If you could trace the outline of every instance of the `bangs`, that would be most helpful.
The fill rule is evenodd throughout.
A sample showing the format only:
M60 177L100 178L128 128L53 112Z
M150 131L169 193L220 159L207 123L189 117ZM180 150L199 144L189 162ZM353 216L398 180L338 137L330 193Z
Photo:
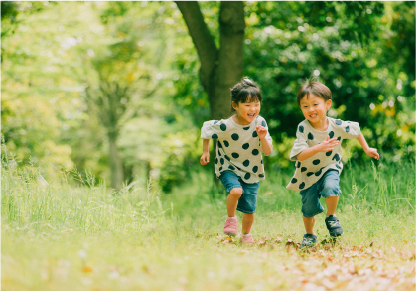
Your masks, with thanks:
M261 95L258 89L253 87L249 87L242 90L241 90L237 97L235 101L236 101L239 103L259 102L261 103L262 99Z

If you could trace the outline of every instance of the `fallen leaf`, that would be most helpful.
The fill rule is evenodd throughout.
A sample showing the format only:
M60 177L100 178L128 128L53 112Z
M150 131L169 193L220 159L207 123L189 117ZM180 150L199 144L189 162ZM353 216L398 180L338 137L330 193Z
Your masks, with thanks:
M82 269L83 272L87 273L91 273L93 271L92 267L88 266L83 266Z

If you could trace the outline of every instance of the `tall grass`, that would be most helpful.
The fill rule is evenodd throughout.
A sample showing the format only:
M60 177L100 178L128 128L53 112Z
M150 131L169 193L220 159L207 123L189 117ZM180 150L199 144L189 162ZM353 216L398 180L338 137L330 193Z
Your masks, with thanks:
M1 205L2 223L6 228L10 228L45 233L54 230L65 232L74 230L80 233L90 234L102 231L119 232L124 234L135 233L154 227L159 224L164 218L162 205L159 194L153 190L151 183L145 189L138 187L138 183L134 182L126 186L119 192L110 191L104 184L95 185L93 177L89 174L84 181L78 173L72 173L81 182L81 186L76 186L68 181L68 177L64 176L59 180L47 182L40 174L39 169L33 166L26 167L22 169L15 167L16 163L4 151L1 167Z
M411 161L402 161L404 162L377 166L372 162L362 165L346 164L341 175L340 187L342 192L339 203L338 211L354 210L383 211L387 213L397 212L412 213L415 209L415 164ZM220 182L217 186L212 175L206 171L197 171L191 176L186 184L173 190L171 197L167 200L172 200L178 213L184 208L188 214L194 209L199 213L205 209L225 209L225 191ZM266 180L260 181L260 185L257 200L257 212L300 211L301 199L300 193L285 189L293 174L290 170L274 171L266 172ZM323 197L321 203L325 205Z

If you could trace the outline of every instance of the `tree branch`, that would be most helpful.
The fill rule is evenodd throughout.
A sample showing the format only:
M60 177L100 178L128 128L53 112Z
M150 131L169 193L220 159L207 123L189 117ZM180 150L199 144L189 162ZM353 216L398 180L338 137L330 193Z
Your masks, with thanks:
M182 14L198 53L200 59L201 65L200 75L201 81L206 90L208 91L212 80L211 81L216 65L216 60L217 50L214 39L209 30L205 22L201 11L198 2L194 1L175 1Z

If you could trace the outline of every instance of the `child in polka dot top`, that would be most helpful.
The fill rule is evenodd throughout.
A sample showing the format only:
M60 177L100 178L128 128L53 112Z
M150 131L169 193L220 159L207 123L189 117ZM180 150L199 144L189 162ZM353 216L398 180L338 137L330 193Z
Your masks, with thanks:
M343 232L340 222L335 213L341 192L339 187L340 175L343 169L341 144L344 139L357 138L365 153L369 156L379 160L379 155L376 149L369 147L360 131L359 123L330 118L326 114L332 103L332 94L328 87L312 80L308 80L299 90L297 96L297 101L305 118L298 126L296 137L290 156L291 161L296 161L295 168L295 173L286 189L300 191L302 198L302 207L303 219L306 231L301 247L313 246L317 242L317 237L314 231L315 215L324 211L320 201L321 196L326 197L327 212L325 222L331 236L341 236Z
M228 194L226 204L228 216L224 224L224 233L230 235L237 235L238 220L235 215L236 210L243 212L242 223L242 234L240 242L250 244L255 243L250 232L254 219L254 214L256 207L256 198L260 180L264 180L265 176L261 152L268 156L272 151L272 142L265 119L259 115L262 99L260 89L254 82L247 78L243 79L231 89L232 108L236 113L227 119L206 121L202 127L201 134L203 141L203 152L200 161L203 166L210 162L209 145L210 139L217 139L216 146L215 173L225 187Z

